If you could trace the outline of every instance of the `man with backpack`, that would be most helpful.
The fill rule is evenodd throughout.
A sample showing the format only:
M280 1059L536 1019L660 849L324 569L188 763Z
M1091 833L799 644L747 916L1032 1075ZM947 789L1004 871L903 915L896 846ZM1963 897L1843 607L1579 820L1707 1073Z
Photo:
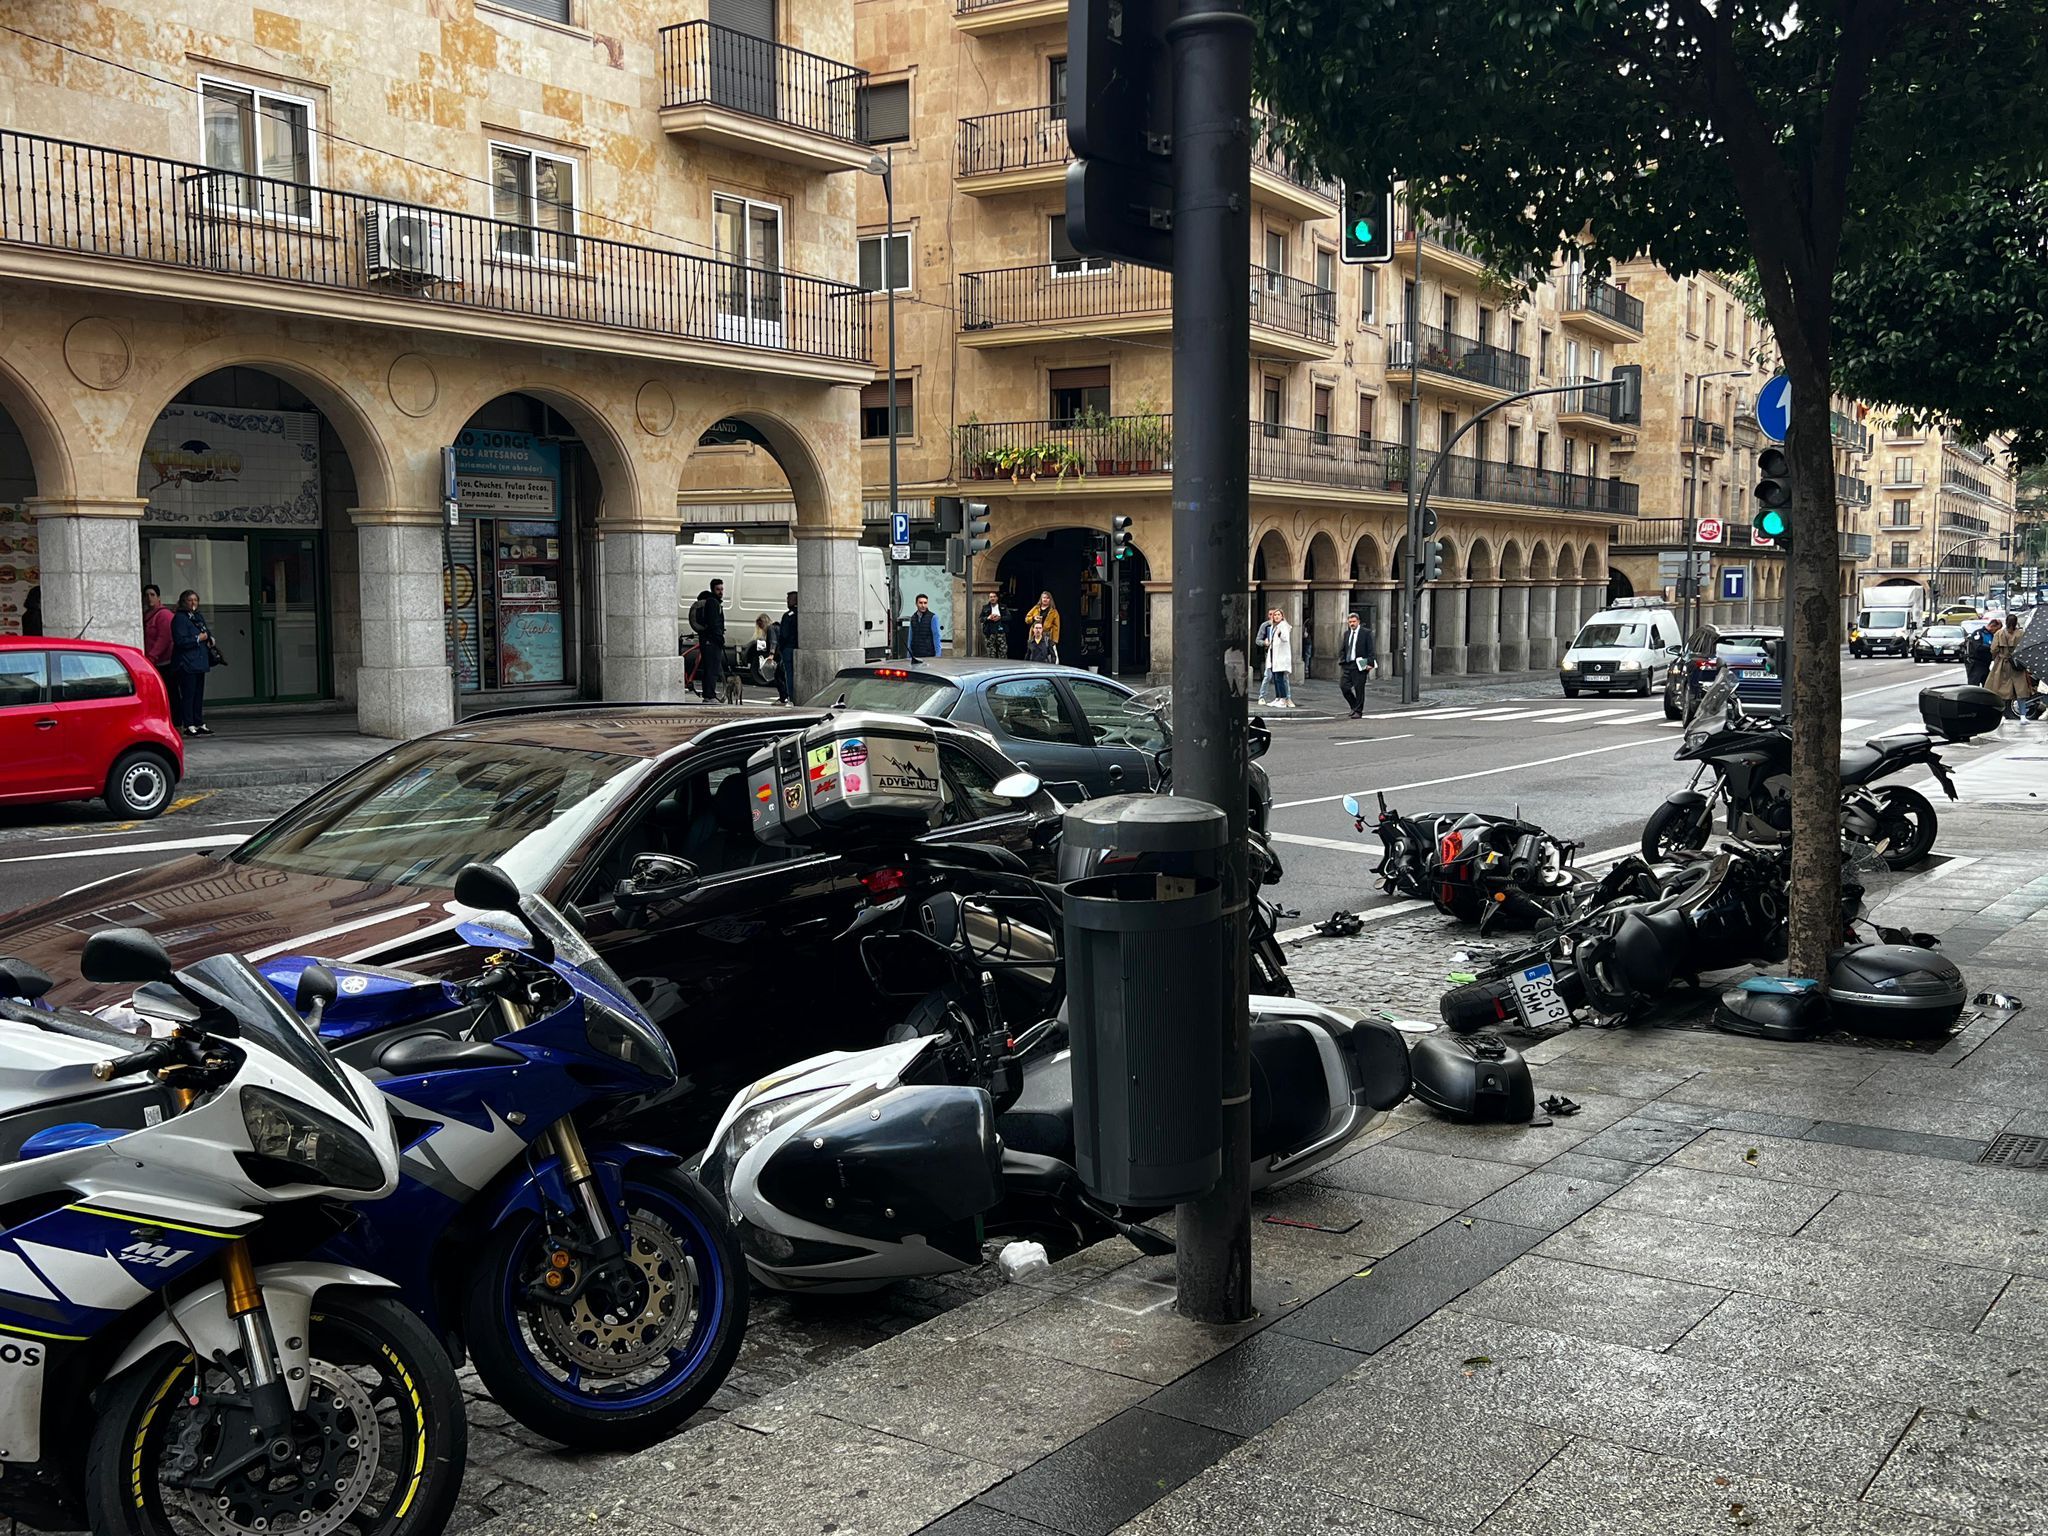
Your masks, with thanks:
M717 703L724 664L725 622L723 603L724 582L716 578L698 595L689 612L688 621L698 643L699 654L698 684L703 703Z

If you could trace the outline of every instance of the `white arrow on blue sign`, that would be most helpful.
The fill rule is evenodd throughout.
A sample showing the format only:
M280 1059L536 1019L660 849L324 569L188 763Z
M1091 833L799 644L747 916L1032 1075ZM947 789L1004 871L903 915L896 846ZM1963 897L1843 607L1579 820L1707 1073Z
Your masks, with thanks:
M1761 433L1773 441L1782 444L1786 439L1789 422L1789 378L1780 373L1771 379L1757 392L1755 412Z

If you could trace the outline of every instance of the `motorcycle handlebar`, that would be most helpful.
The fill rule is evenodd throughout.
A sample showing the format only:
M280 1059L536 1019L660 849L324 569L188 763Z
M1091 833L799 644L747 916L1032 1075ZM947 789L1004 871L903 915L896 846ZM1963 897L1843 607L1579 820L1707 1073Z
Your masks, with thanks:
M101 1081L140 1074L168 1064L178 1054L175 1039L164 1039L154 1041L134 1053L96 1063L92 1069L93 1076Z

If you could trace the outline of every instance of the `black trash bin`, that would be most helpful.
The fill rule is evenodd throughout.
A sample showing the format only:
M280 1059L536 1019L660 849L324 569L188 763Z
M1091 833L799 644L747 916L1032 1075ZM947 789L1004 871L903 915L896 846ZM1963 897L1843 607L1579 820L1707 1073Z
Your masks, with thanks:
M1223 979L1221 886L1216 873L1228 832L1224 812L1202 802L1163 796L1125 796L1090 802L1067 815L1062 842L1092 851L1088 863L1108 870L1143 853L1149 872L1094 874L1065 886L1064 936L1075 1117L1076 1165L1084 1187L1099 1198L1122 1206L1157 1207L1195 1199L1214 1186L1222 1164L1220 1013Z

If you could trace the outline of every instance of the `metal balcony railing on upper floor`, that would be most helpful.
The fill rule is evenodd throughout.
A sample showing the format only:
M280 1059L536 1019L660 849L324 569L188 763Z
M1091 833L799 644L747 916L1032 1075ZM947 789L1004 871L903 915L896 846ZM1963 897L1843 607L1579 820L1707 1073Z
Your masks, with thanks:
M959 326L969 332L1005 327L1074 324L1078 330L1092 324L1123 321L1145 316L1171 315L1171 278L1166 272L1133 264L1087 259L967 272L959 276Z
M1323 178L1296 167L1280 150L1276 136L1279 120L1267 111L1255 108L1253 112L1252 164L1254 169L1263 171L1334 204L1341 202L1342 188L1333 180Z
M1644 327L1644 303L1610 282L1580 273L1572 276L1566 286L1564 309L1568 312L1581 312L1600 315L1616 324L1640 333Z
M1255 266L1251 270L1250 324L1327 345L1334 345L1336 325L1336 293L1277 271Z
M711 105L852 144L864 139L859 117L860 88L869 78L863 69L706 21L689 21L663 27L658 35L663 108Z
M1683 549L1686 540L1685 521L1681 518L1657 518L1617 524L1610 530L1610 546L1619 549ZM1723 548L1740 548L1768 555L1783 555L1784 544L1765 546L1754 543L1750 524L1732 517L1723 526ZM1872 551L1871 535L1838 530L1838 558L1854 560L1867 559Z
M1457 335L1433 325L1417 325L1411 333L1407 325L1393 325L1388 330L1387 368L1393 370L1418 366L1425 372L1460 378L1501 392L1516 392L1530 387L1529 359L1493 345Z
M990 175L1065 165L1070 156L1065 115L1049 106L1034 107L960 118L957 135L957 174L962 177Z
M0 243L206 275L208 302L234 303L238 283L344 291L415 309L419 328L432 329L436 313L476 312L863 363L870 356L865 294L850 285L578 233L574 210L539 204L540 224L513 222L390 198L251 175L79 143L0 130Z
M1860 453L1868 450L1871 444L1871 433L1866 424L1844 413L1830 410L1831 434L1837 444L1851 451Z
M1728 432L1722 425L1699 418L1688 416L1680 419L1680 444L1683 449L1697 449L1707 452L1719 452L1725 450L1728 444Z

